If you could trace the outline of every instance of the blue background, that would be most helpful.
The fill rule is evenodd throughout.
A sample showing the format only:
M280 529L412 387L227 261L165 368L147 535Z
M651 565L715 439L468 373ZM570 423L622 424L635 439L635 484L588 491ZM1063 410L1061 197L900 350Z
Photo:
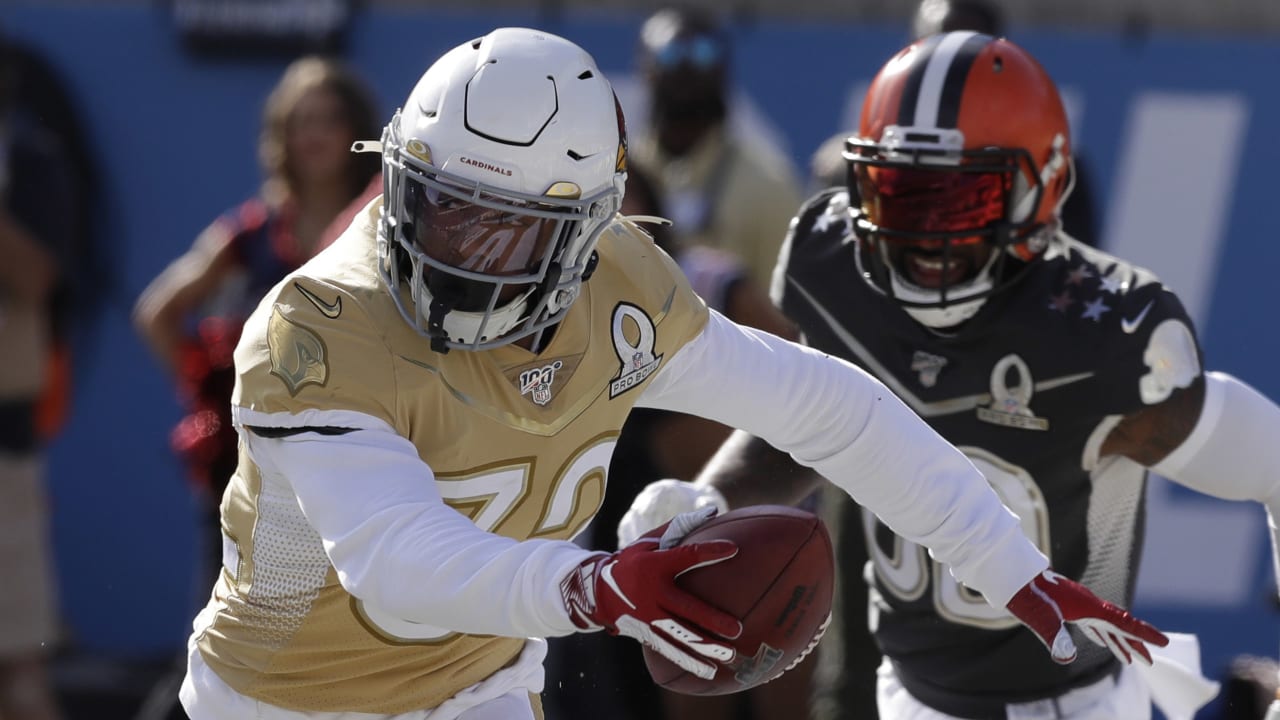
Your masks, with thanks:
M183 640L207 583L192 571L198 560L193 501L166 439L179 414L170 379L148 354L128 323L129 309L142 288L219 213L253 193L260 180L254 151L262 103L287 59L209 60L185 55L163 5L8 5L0 10L0 22L10 33L41 49L65 76L79 101L102 178L104 216L100 219L108 266L102 269L102 321L79 377L72 422L53 448L51 466L56 541L64 614L80 647L128 659L173 652ZM1280 398L1275 281L1280 255L1276 229L1274 169L1280 156L1280 107L1274 74L1280 66L1280 41L1154 35L1141 40L1110 34L1055 33L1029 28L1013 33L1059 81L1087 99L1087 117L1076 139L1090 151L1098 199L1105 214L1131 104L1139 94L1154 91L1240 93L1250 112L1221 236L1223 241L1203 339L1208 367L1231 371L1273 398ZM839 129L847 89L870 74L906 40L902 27L770 23L734 28L736 81L772 120L800 168L820 142ZM348 38L347 59L370 79L387 116L434 58L457 43L501 25L534 25L572 38L594 55L607 75L628 73L640 15L572 15L553 20L517 10L475 15L422 9L375 8L358 12ZM1251 590L1233 606L1204 606L1168 595L1139 599L1139 610L1166 627L1200 632L1208 672L1216 675L1236 652L1276 655L1277 644L1273 582L1265 533L1258 531L1249 552L1217 560L1240 565ZM1218 149L1213 137L1196 137L1180 145L1189 166ZM1194 587L1197 568L1167 557L1143 572L1175 573ZM1176 502L1192 508L1217 502L1177 489ZM1184 529L1211 539L1215 527L1208 523Z

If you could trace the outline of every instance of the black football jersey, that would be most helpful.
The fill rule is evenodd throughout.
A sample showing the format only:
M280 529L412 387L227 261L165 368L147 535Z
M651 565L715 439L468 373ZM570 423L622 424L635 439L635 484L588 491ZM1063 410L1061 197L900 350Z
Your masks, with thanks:
M1145 469L1125 458L1097 458L1100 445L1120 417L1166 398L1171 391L1163 368L1149 366L1147 356L1153 334L1177 335L1199 354L1192 325L1178 299L1149 272L1060 235L1013 287L991 297L958 334L946 337L919 324L862 276L846 192L830 189L808 201L792 226L774 282L775 300L802 331L809 345L853 362L880 379L944 437L971 457L1058 572L1085 583L1104 599L1129 606L1142 542ZM864 510L877 622L874 635L910 692L925 703L961 717L1004 717L1003 704L1047 697L1100 678L1118 667L1111 654L1077 633L1078 660L1069 666L1056 665L1038 639L1005 611L991 608L979 594L962 586L922 548L901 539ZM846 568L845 587L857 587L856 568Z

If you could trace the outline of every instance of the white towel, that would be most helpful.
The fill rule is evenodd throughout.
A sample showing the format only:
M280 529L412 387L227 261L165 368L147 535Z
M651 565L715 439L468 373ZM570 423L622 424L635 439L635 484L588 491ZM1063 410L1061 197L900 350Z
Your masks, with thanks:
M1201 669L1198 639L1194 634L1167 633L1170 640L1168 647L1160 648L1149 645L1153 659L1153 665L1149 667L1139 661L1134 661L1134 666L1150 689L1153 702L1169 720L1193 720L1196 711L1216 696L1221 684L1204 677Z

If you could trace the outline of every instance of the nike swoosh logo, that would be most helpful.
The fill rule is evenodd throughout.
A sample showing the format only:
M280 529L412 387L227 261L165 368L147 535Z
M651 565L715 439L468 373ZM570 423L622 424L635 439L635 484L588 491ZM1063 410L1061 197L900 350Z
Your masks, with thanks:
M601 571L601 576L604 581L616 595L621 599L632 609L636 609L636 604L635 606L621 589L614 578L612 572L613 563L609 563L604 566Z
M888 387L917 414L923 417L934 417L971 411L980 406L988 405L993 401L990 393L962 396L934 402L925 402L902 383L879 362L866 347L851 334L830 311L792 277L788 275L786 279L811 306L832 332L855 356L861 360L868 371ZM1035 392L1045 391L1085 380L1095 376L1091 371L1052 378L1036 382L1033 387Z
M1148 303L1137 316L1132 319L1122 319L1121 324L1121 328L1125 334L1131 334L1136 331L1153 305L1153 300Z
M331 319L335 319L340 315L342 307L342 299L339 295L332 304L324 301L315 294L300 284L295 282L294 287L318 309L322 314Z

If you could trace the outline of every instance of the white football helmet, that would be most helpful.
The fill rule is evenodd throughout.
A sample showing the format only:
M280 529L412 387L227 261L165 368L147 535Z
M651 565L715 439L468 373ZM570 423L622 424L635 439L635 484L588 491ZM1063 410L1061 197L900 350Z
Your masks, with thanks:
M426 71L384 132L380 146L384 164L384 194L378 241L379 270L405 319L441 353L451 348L482 350L511 343L557 323L572 304L595 264L594 250L599 235L613 219L621 203L625 179L626 137L621 111L610 84L584 49L555 35L523 28L503 28L452 49Z

